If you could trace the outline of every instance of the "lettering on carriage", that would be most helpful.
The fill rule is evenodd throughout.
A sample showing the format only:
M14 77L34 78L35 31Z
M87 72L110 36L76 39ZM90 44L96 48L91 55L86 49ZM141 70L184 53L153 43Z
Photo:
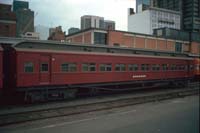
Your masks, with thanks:
M136 78L144 78L148 76L144 75L134 75L131 77Z

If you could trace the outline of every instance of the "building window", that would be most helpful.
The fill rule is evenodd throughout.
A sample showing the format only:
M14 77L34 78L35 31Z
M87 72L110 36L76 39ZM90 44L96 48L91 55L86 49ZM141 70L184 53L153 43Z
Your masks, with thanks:
M40 68L40 72L48 72L49 70L48 71L49 67L48 69L48 63L41 63Z
M77 65L74 63L65 63L61 64L61 71L64 72L76 72L77 70Z
M128 67L129 71L138 71L138 65L136 64L129 64Z
M24 65L24 72L28 73L32 73L34 68L34 66L32 62L25 62Z
M178 42L176 42L175 47L175 52L182 52L182 44Z
M116 64L115 67L115 71L126 71L126 65L124 64Z
M112 71L112 65L110 64L100 64L100 71Z
M106 44L107 42L107 34L106 33L94 32L94 43L97 44Z
M85 72L92 72L96 71L96 64L94 63L86 63L82 64L82 71Z
M149 69L149 64L141 64L141 70L144 71L148 71Z

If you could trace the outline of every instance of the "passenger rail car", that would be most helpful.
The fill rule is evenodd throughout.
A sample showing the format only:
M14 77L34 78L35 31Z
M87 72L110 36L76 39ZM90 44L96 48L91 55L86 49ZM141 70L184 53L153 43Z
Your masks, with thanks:
M163 81L170 82L182 81L183 83L189 79L193 77L193 73L191 72L189 67L193 62L193 60L189 58L177 57L164 57L144 55L106 53L88 52L65 51L59 50L43 50L23 48L12 48L8 60L12 60L12 64L9 71L10 76L8 84L9 88L15 88L16 90L25 94L25 100L29 99L34 100L49 99L52 97L66 98L70 96L74 95L76 88L75 89L71 86L76 86L81 88L82 85L92 84L95 86L102 84L116 83L120 83L122 84L128 82L136 83L141 82L143 83L148 82L158 83Z
M194 71L195 79L198 81L200 81L200 58L195 58L194 61L193 65L194 63Z
M0 47L0 94L1 96L3 85L3 50L1 46Z

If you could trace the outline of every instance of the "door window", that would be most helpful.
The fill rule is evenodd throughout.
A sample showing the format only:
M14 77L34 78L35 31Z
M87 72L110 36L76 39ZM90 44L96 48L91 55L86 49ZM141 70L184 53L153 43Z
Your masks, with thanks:
M48 69L48 63L41 63L40 68L40 72L48 72L49 70L48 71L49 67Z

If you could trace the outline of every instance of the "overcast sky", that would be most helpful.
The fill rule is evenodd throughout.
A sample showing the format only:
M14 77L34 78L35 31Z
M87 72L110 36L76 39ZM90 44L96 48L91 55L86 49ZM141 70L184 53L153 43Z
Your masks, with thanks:
M127 12L128 8L133 7L131 8L135 7L135 0L23 0L29 2L29 8L35 12L35 25L42 25L50 27L54 27L60 25L62 26L64 31L67 31L68 28L73 27L80 27L80 17L84 15L95 15L104 17L104 19L113 20L116 22L116 29L119 30L127 30ZM12 0L0 0L0 3L12 4Z

